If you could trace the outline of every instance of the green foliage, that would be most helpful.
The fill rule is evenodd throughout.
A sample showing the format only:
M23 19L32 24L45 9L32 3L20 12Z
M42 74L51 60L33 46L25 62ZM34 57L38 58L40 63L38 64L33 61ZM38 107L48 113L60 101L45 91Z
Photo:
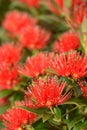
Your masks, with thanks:
M13 90L8 89L10 90L5 89L7 90L1 90L0 93L0 98L3 98L12 94Z

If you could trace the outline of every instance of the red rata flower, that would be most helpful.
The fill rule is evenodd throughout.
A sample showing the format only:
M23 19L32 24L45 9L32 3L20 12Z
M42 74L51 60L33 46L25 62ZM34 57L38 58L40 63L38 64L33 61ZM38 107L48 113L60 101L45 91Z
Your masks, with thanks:
M78 5L83 1L81 0L72 0L72 8L73 8L77 5Z
M27 25L32 25L36 24L36 20L30 16L26 13L23 13L15 10L13 11L12 11L8 13L7 14L5 17L5 18L2 25L3 25L4 28L11 33L11 36L17 36L21 29Z
M24 67L21 68L20 66L19 73L21 73L27 76L35 77L41 74L42 74L46 73L46 69L47 69L49 65L49 61L50 63L54 54L52 53L46 54L48 53L40 53L32 57L28 57L24 66Z
M26 93L26 99L27 97L29 101L29 98L35 106L36 107L40 107L38 108L43 107L48 107L48 108L52 106L61 104L68 100L71 96L71 92L65 92L63 95L62 93L66 85L63 81L63 83L58 82L55 80L51 78L52 79L45 80L47 81L40 79L38 81L37 80L33 86L29 86L28 91Z
M66 52L72 50L78 49L80 45L80 41L77 35L73 33L69 32L64 34L63 34L59 40L55 42L53 46L53 50L59 53L64 52Z
M87 13L86 15L87 9L87 3L85 1L81 0L77 1L72 1L72 5L73 17L72 18L74 26L76 26L76 27L82 23L85 16L87 19Z
M25 4L30 7L38 7L39 5L40 0L19 0L19 1L24 3Z
M9 67L10 66L14 65L18 63L21 57L21 47L17 46L13 45L15 44L9 43L5 43L7 44L3 44L0 48L0 67L4 66L6 63ZM4 59L4 60L3 61L3 59Z
M49 33L45 31L47 30L42 29L37 26L24 26L26 27L22 29L19 35L19 39L20 43L22 43L23 46L29 49L41 49L46 45L48 40L49 40L50 34L47 34Z
M7 89L9 89L16 85L19 81L18 75L18 71L16 67L10 68L7 66L3 66L5 67L0 68L0 90Z
M83 93L83 95L86 99L87 97L87 85L86 81L84 85L80 82L79 81L79 85Z
M51 0L46 0L46 3L49 9L54 13L59 14L60 12L55 6L52 2ZM63 8L64 0L54 0L55 4L60 8Z
M57 54L52 62L51 61L50 68L52 68L58 75L65 76L70 76L76 79L83 77L87 75L87 58L86 56L82 56L78 53L75 51L71 51L73 52L69 52L68 54L61 53L63 54L58 55Z
M5 125L7 129L5 130L24 130L23 127L28 124L30 123L30 124L34 121L36 117L35 114L28 112L25 110L23 110L19 108L14 108L10 109L4 114L2 116L4 124Z

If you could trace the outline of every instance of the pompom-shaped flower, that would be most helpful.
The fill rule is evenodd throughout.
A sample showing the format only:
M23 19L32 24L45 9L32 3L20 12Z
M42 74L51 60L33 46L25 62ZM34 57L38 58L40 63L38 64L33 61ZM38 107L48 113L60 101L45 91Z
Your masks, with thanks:
M44 74L45 73L47 68L48 68L49 64L51 61L53 57L54 53L46 54L48 53L40 53L36 55L31 57L28 57L24 66L25 67L20 67L19 69L19 73L23 74L30 77L31 75L31 77L35 77L41 74Z
M0 90L7 89L9 89L15 86L19 81L18 75L18 71L17 67L10 68L7 66L3 66L5 67L0 68Z
M67 90L63 95L62 93L66 85L63 81L61 84L58 80L58 83L57 80L50 78L49 79L45 80L47 81L40 79L33 84L33 86L29 86L28 91L26 93L26 99L27 97L29 101L29 98L33 103L35 106L36 107L40 107L38 108L42 107L46 107L50 108L49 107L61 104L68 100L71 96L71 92L67 92Z
M42 49L47 43L49 39L50 35L47 31L46 33L46 30L42 29L37 26L24 26L26 27L22 29L19 36L19 40L21 44L25 47L29 49Z
M76 79L81 78L85 76L87 76L87 57L85 56L80 55L80 54L75 51L72 51L67 54L63 53L59 55L56 55L53 61L51 62L50 67L51 68L59 75L64 76L71 76L71 77Z
M82 91L84 97L87 98L87 82L85 82L84 86L79 80L79 85Z
M59 53L65 52L69 52L67 51L78 49L80 45L80 41L77 35L73 33L69 32L64 34L63 34L58 41L55 42L53 46L53 50Z
M39 5L40 0L18 0L21 2L25 4L30 7L38 7Z
M58 8L62 8L63 10L64 0L54 0L55 4L50 0L46 0L46 3L48 7L53 13L58 14L60 13L60 10ZM56 8L55 6L56 4ZM58 6L59 7L57 7L57 6Z
M5 65L6 63L8 66L12 66L18 63L21 57L21 47L17 46L16 46L12 43L5 43L7 44L2 44L4 45L0 46L0 67Z
M30 124L34 121L36 117L35 114L28 112L25 110L23 110L19 108L11 108L13 109L9 109L5 114L4 113L2 117L3 119L4 125L5 125L7 129L5 130L24 130L25 126L30 123Z
M14 10L16 11L12 11L8 13L7 14L5 17L4 21L3 22L3 27L12 34L10 35L12 36L17 36L21 29L27 25L32 25L36 24L36 20L34 19L26 13L24 13Z

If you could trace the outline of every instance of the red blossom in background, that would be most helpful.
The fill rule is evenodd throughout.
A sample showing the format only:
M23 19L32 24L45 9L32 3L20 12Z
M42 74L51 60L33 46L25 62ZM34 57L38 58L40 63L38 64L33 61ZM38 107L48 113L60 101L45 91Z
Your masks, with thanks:
M5 43L7 44L2 44L4 45L0 46L0 90L7 89L9 89L16 85L19 81L18 72L18 68L17 66L19 61L21 57L21 47L17 46L17 45L15 46L14 44L10 43Z
M12 43L5 43L7 44L2 44L4 45L0 46L0 67L3 67L5 65L11 66L16 65L17 65L17 64L19 61L21 57L21 47L16 45L16 46Z
M46 3L48 7L53 13L57 14L61 13L60 12L54 5L51 0L46 0ZM64 1L65 0L54 0L55 3L58 7L63 9Z
M10 68L7 66L3 66L5 67L0 68L0 90L7 89L11 89L13 87L19 82L18 71L17 67Z
M80 40L77 35L71 32L68 32L64 34L60 37L60 39L55 42L53 46L53 50L56 52L60 53L65 52L69 52L67 51L78 49L80 45Z
M19 69L19 73L23 74L30 77L31 75L31 77L35 77L41 74L45 74L46 72L47 67L48 69L49 64L51 61L54 55L54 53L48 53L50 54L44 53L40 53L36 55L31 57L28 57L25 64L24 63L24 67L20 67Z
M6 113L2 115L2 117L4 124L5 125L7 129L5 130L23 130L23 127L30 123L31 124L36 118L35 114L28 112L25 110L23 110L19 108L11 108L13 109L9 109Z
M58 82L53 79L49 79L45 81L46 80L38 79L40 80L36 81L34 85L30 86L29 87L27 92L26 93L26 98L30 99L33 103L35 106L36 107L40 107L38 108L42 107L46 107L50 108L49 107L61 104L68 100L71 96L71 92L67 92L67 90L63 95L62 93L66 85L63 81L63 83Z
M86 81L84 85L79 81L78 83L82 91L84 97L87 98L87 83Z
M19 32L20 32L22 28L28 25L32 25L36 24L36 20L27 14L28 13L22 12L24 13L15 10L14 11L8 12L4 19L4 20L2 24L2 25L7 31L11 33L11 36L17 36Z
M85 1L81 0L77 1L79 0L76 1L72 1L72 5L73 17L72 18L74 26L76 26L76 27L82 23L85 16L87 19L87 3Z
M30 7L38 7L39 5L40 0L18 0L21 2L25 4Z
M82 0L72 0L71 4L73 9L75 6L80 4L81 2L82 4Z
M22 29L19 35L19 40L22 45L27 48L31 50L32 49L42 49L47 43L50 37L50 33L49 33L45 30L38 27L40 26L24 26L26 27Z
M72 51L67 54L64 53L59 55L56 55L53 61L52 63L51 61L50 68L52 68L58 75L65 76L70 76L75 79L81 78L85 76L87 76L87 58L86 56L82 56L78 53L76 51Z

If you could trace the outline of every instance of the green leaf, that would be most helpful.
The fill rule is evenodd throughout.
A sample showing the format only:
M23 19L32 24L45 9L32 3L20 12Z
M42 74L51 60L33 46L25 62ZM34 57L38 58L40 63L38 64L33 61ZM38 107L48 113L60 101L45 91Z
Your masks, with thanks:
M49 110L45 108L34 109L24 106L18 106L21 108L33 113L35 113L39 115L40 115L46 112L47 111Z
M61 119L61 109L60 111L59 107L55 108L54 109L54 113L55 113L57 118L60 119Z
M7 109L10 108L10 105L3 105L5 106L0 106L0 114L4 114L2 113L6 112Z
M72 129L75 130L83 130L84 127L85 129L86 130L87 128L87 121L82 121L84 122L81 122L75 125L76 126Z
M0 129L4 128L4 126L1 120L0 122Z
M11 101L14 101L12 102L16 101L20 101L24 99L24 93L19 91L16 91L11 97Z
M33 124L34 129L37 130L48 130L45 122L44 124L41 119L39 120L34 123Z
M42 114L42 117L43 123L50 119L52 116L51 114L45 113L46 114Z
M87 106L87 100L85 100L85 99L81 97L82 98L76 99L78 98L73 98L70 100L62 104L73 104L79 107L82 106Z
M0 98L3 98L9 96L11 93L12 95L13 90L1 90L0 93Z
M70 130L76 126L76 124L77 124L82 121L83 121L84 117L83 118L80 114L79 116L73 116L75 117L70 120L66 120L64 121L67 125L68 126L68 130Z

